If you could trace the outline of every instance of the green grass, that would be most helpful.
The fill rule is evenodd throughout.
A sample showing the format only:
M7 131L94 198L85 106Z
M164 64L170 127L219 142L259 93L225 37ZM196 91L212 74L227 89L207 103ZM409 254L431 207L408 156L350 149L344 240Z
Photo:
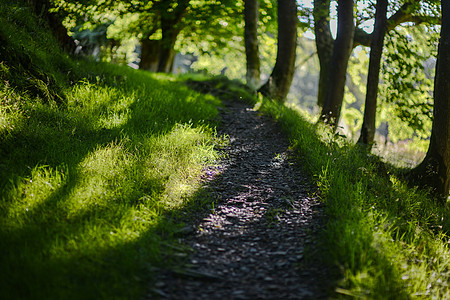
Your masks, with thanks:
M135 299L141 297L158 270L178 264L176 252L184 248L176 243L182 216L188 216L208 202L200 188L202 168L218 159L215 145L220 143L214 131L218 99L193 92L171 76L149 74L120 67L70 59L55 47L56 42L38 19L32 17L25 1L0 2L0 55L5 59L0 62L0 267L0 299ZM326 227L322 237L329 264L339 267L342 278L336 289L335 298L401 299L450 299L448 233L450 229L449 211L432 200L426 192L405 185L396 170L323 128L316 127L307 122L294 110L260 98L254 106L281 122L301 163L318 186L328 214ZM219 95L254 101L252 94L239 85L216 78L199 86L203 90L220 89Z
M164 220L167 211L182 209L199 186L199 176L205 164L213 162L218 156L214 148L216 138L214 132L206 123L215 118L217 101L189 90L179 84L155 79L144 73L129 74L131 83L142 82L141 88L119 88L82 82L67 91L68 103L65 109L47 105L35 99L21 99L21 103L4 105L5 99L12 96L10 90L0 92L2 103L1 118L2 122L0 170L1 191L0 214L0 246L2 271L0 277L0 293L5 299L26 298L46 299L77 298L124 298L141 291L142 285L137 279L146 265L163 266L161 251L163 243L177 227Z
M450 273L450 253L448 247L450 226L448 209L440 205L424 191L409 187L402 180L399 171L382 163L379 158L368 154L358 147L350 144L340 136L331 134L327 128L316 126L308 122L295 110L264 99L255 104L261 112L270 115L281 123L299 157L299 161L314 179L319 189L320 196L326 204L327 222L322 238L323 245L327 250L328 263L339 268L342 277L337 286L334 298L395 299L450 299L449 277Z
M7 40L7 47L2 49L6 59L0 62L0 264L0 299L137 299L143 295L157 271L177 264L176 255L170 254L180 250L175 236L182 225L178 216L188 209L198 209L205 204L199 190L202 170L206 165L214 163L218 156L215 146L218 141L214 129L219 100L194 92L170 76L154 75L121 67L80 60L72 60L58 50L52 37L30 13L30 9L22 2L13 1L0 3L1 38Z

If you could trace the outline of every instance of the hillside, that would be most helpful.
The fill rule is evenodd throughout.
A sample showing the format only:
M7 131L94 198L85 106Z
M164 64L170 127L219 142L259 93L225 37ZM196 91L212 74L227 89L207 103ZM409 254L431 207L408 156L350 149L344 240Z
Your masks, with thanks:
M71 59L60 50L50 33L22 2L2 1L0 5L1 70L0 76L0 263L2 270L0 277L0 299L110 299L139 297L145 289L145 278L149 278L155 267L170 264L174 259L164 260L174 250L172 235L182 225L173 223L167 215L186 205L188 197L196 192L202 167L215 160L218 155L214 147L216 138L210 124L216 119L218 100L190 90L170 77L154 76L122 67Z
M138 71L126 67L70 57L61 50L44 22L35 16L23 1L0 2L0 200L0 299L110 299L175 298L207 299L218 295L222 298L298 298L445 299L450 297L449 209L435 201L428 192L408 185L403 180L402 171L386 164L327 128L308 123L298 110L252 94L241 83L220 77L193 76L189 78Z

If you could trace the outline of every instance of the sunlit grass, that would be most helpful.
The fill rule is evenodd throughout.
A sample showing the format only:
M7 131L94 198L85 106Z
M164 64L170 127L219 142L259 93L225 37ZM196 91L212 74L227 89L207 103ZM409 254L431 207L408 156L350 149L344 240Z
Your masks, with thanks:
M214 163L218 156L215 147L217 140L213 127L219 101L210 96L204 96L188 89L171 77L156 76L119 67L86 63L85 67L90 75L64 90L67 105L63 107L53 105L26 93L14 91L3 82L0 86L0 190L0 264L3 269L0 275L0 299L107 299L140 298L157 268L165 268L176 262L169 254L175 250L167 246L178 242L172 237L181 225L171 219L188 206L201 185L200 176L205 165Z

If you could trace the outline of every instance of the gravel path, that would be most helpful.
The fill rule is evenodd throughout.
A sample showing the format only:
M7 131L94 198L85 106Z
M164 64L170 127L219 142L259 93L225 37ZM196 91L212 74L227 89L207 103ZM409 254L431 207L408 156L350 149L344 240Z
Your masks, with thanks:
M213 212L193 225L195 229L182 240L194 250L184 271L161 274L152 293L148 295L148 299L225 299L326 299L328 294L331 280L324 268L313 259L318 256L316 237L323 223L324 215L322 206L312 195L314 190L301 170L292 159L288 141L283 137L277 125L267 117L261 116L241 101L224 102L225 106L221 111L222 125L218 134L229 136L230 144L224 149L226 157L220 166L206 170L205 179L207 187L218 201ZM305 248L311 255L305 257Z

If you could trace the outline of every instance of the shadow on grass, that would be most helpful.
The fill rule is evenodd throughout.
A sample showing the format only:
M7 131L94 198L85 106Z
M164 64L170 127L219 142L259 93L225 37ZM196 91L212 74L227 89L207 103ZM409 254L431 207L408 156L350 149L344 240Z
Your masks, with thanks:
M68 115L60 115L62 127L43 128L34 132L22 131L0 146L2 171L0 176L3 202L0 207L5 210L2 215L15 203L7 198L15 194L14 187L31 176L34 166L45 165L56 168L63 166L68 172L63 183L25 215L26 219L20 224L3 224L0 233L0 264L4 268L0 275L0 295L6 299L133 299L140 297L151 284L155 274L165 269L178 267L187 261L185 254L190 251L176 239L183 233L181 223L197 224L210 213L210 209L217 199L213 199L207 190L199 190L186 201L186 205L178 209L160 209L153 224L149 225L136 237L79 249L77 244L88 245L90 241L76 240L84 238L83 234L100 229L101 234L108 235L122 225L123 217L140 205L140 196L130 192L122 195L119 203L112 203L99 207L92 205L75 215L68 215L64 210L64 202L81 184L80 164L95 150L119 139L125 134L131 138L134 145L139 144L138 138L148 133L161 134L166 132L177 123L189 122L191 114L174 111L159 114L164 125L160 127L151 127L155 120L151 114L146 115L149 105L134 102L130 108L133 112L127 123L113 129L98 129L78 126L82 122L90 123L88 119L75 121ZM170 103L175 106L186 105L191 112L199 108L195 99L187 102L181 101ZM216 177L215 181L219 182L225 178L233 177L242 170L231 169ZM52 119L51 112L41 111L41 119ZM255 178L249 177L241 185L254 184ZM161 187L148 187L146 193L157 191ZM76 127L77 131L73 135L69 130ZM263 217L259 222L266 222Z
M135 238L113 239L105 238L105 242L97 242L90 246L86 236L98 230L100 240L123 226L124 216L138 208L140 197L161 192L161 185L150 181L139 183L148 186L141 189L140 194L133 191L133 182L125 194L120 194L120 198L101 206L90 205L72 215L66 205L67 201L77 189L82 188L85 174L81 174L80 164L95 151L128 136L132 139L130 148L139 145L139 138L164 134L178 123L200 124L215 114L214 101L206 104L194 96L185 100L179 97L171 101L133 102L130 107L131 116L127 123L112 129L89 127L93 119L82 115L74 116L67 112L54 111L44 106L31 111L26 125L0 144L0 184L1 196L0 263L3 269L0 275L0 298L9 299L103 299L136 298L141 294L155 266L165 267L162 252L171 250L163 245L174 243L171 238L177 227L170 219L161 215L169 212L160 211L155 213L153 224L145 225L148 229ZM62 181L29 209L9 215L23 200L36 166L64 172ZM202 109L203 115L191 113ZM159 112L152 106L158 104ZM171 105L180 107L175 110ZM187 113L182 110L187 106ZM52 182L46 182L50 187ZM143 166L134 166L138 169Z

